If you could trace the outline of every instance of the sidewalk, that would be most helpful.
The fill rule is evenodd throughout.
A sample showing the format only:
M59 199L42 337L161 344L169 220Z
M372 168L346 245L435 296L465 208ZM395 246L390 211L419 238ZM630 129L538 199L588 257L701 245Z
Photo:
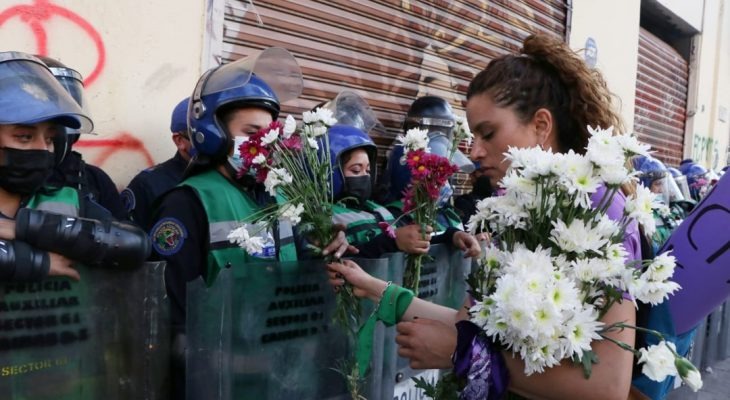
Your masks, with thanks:
M711 367L712 372L702 370L703 384L703 388L695 394L685 386L673 391L667 398L667 400L726 400L730 399L730 358L716 364Z

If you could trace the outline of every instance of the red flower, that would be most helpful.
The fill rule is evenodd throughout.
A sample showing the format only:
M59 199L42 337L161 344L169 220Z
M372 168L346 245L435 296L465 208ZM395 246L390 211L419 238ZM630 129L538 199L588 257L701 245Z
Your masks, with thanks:
M301 139L298 135L294 135L287 139L283 139L281 142L281 146L286 149L290 150L294 150L301 151L302 147L302 144Z
M382 222L378 222L378 225L389 238L395 239L396 235L393 226L386 222L380 221Z

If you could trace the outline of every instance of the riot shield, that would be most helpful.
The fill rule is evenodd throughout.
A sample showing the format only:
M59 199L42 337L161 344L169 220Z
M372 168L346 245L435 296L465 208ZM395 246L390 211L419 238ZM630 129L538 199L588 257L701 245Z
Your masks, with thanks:
M187 335L186 368L186 390L188 399L317 399L350 399L343 378L335 369L342 360L355 355L353 344L348 343L345 333L332 322L336 299L335 294L327 281L326 269L322 260L258 263L231 267L221 272L211 287L206 287L201 280L188 283L186 331ZM383 331L382 327L376 330L373 346L372 368L363 386L366 398L378 398L372 394L381 388ZM373 275L385 278L388 264L387 259L369 260L355 259L362 268ZM373 311L373 304L362 300L363 310L361 322Z
M81 279L78 283L66 278L52 277L36 283L3 283L0 294L0 392L6 398L29 400L162 399L168 359L168 322L164 300L164 263L147 263L134 271L78 267Z
M466 294L467 285L465 280L471 269L471 259L465 259L462 252L442 244L431 246L429 253L432 260L424 263L421 272L421 279L419 285L419 297L434 303L457 309L462 305ZM386 329L385 344L383 391L380 398L387 399L411 399L420 398L424 396L420 389L416 389L412 377L423 377L430 381L437 380L441 372L437 370L414 370L410 368L408 360L397 356L397 346L395 342L395 328ZM402 283L405 261L403 253L397 253L390 258L389 273L389 279L398 284Z

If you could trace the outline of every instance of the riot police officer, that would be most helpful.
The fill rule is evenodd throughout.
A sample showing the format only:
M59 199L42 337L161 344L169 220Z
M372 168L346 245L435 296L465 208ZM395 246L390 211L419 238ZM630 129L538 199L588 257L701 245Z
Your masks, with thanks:
M692 199L697 202L701 200L707 190L709 181L707 179L708 172L706 168L690 159L685 159L680 163L679 170L686 177Z
M71 268L71 260L92 266L138 267L150 253L149 241L143 231L129 224L85 218L78 191L70 187L45 188L44 184L52 172L57 152L64 149L54 147L55 135L65 135L64 127L83 133L91 132L93 124L76 102L56 80L44 63L35 57L21 52L2 52L0 56L0 175L0 246L4 249L0 253L0 273L3 281L23 281L43 279L48 274L61 275L78 279L78 273Z
M184 398L184 368L186 293L186 283L200 277L211 285L221 269L226 267L245 268L252 263L278 258L281 262L296 260L298 255L292 228L280 221L276 231L261 233L266 244L260 253L250 255L227 239L229 233L263 206L275 201L253 177L246 175L237 177L242 162L238 150L247 137L268 126L279 115L280 102L295 98L301 93L301 73L295 59L285 50L271 47L253 59L244 59L209 70L198 80L190 100L188 119L190 139L196 151L187 176L178 186L162 196L153 218L156 222L150 231L155 251L168 262L165 274L166 286L171 303L171 326L173 337L173 398ZM335 240L324 248L323 254L343 255L348 247L344 233L339 232ZM258 66L277 65L277 69Z
M474 170L474 164L459 150L451 151L451 142L456 124L456 118L451 107L444 99L434 96L425 96L415 100L409 109L404 124L404 133L415 127L428 131L430 152L445 157L451 156L451 162L457 165L461 171L469 173ZM448 182L442 189L438 200L440 209L437 215L435 230L436 235L432 237L431 243L447 243L466 251L469 256L478 255L480 251L478 243L473 237L464 231L460 216L454 208L450 201L454 190ZM403 208L402 199L403 192L411 180L410 172L407 167L400 162L404 152L403 146L396 145L391 151L388 157L387 169L384 177L388 191L388 198L383 202L395 217L401 217ZM410 223L410 218L401 218L402 223Z
M656 230L651 238L653 254L656 254L672 233L682 221L684 217L684 210L678 205L677 201L672 201L672 198L682 194L676 192L671 189L671 184L674 182L667 169L661 161L649 156L638 156L632 160L634 168L639 174L639 179L642 185L648 188L655 193L660 201L665 207L653 210L654 218L656 225Z
M57 154L57 166L48 183L52 186L70 186L79 190L84 202L93 202L99 204L115 218L119 220L124 220L128 219L127 213L123 205L115 184L106 172L96 166L87 163L83 160L82 155L71 148L80 139L80 131L66 128L66 135L57 135L55 145L58 149ZM39 57L49 68L58 81L88 115L82 77L78 72L51 58L45 57ZM106 218L101 214L96 214L97 218Z
M187 112L190 98L186 98L177 105L172 112L170 129L172 133L172 139L177 148L175 155L166 161L156 165L141 172L132 179L127 188L120 193L131 219L146 230L150 229L153 202L161 195L171 189L181 181L185 170L192 156L192 145L187 134Z

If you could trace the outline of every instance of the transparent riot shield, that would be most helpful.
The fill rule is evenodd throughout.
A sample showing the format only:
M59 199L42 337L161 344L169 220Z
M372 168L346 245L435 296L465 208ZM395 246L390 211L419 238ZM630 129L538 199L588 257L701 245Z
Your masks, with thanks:
M423 263L419 288L419 297L434 303L457 309L462 305L466 294L467 285L465 280L471 269L471 259L465 259L462 252L445 245L433 245L428 253L433 260ZM386 329L385 344L383 391L381 399L416 399L424 396L421 390L416 388L412 377L422 377L428 380L437 380L441 372L437 370L414 370L410 368L408 359L397 356L397 346L395 342L395 328ZM402 283L405 261L403 253L397 253L390 258L389 273L389 279L396 283Z
M187 313L186 390L188 399L345 399L350 399L343 378L335 369L348 357L355 357L354 344L348 343L345 333L332 322L336 301L335 294L328 283L324 263L320 259L285 263L274 262L234 266L221 272L211 287L205 287L202 281L189 282L187 290ZM374 338L372 367L362 387L366 398L378 398L373 393L380 390L382 377L383 329L378 328ZM389 262L385 259L371 260L355 259L357 263L371 274L385 278ZM373 311L373 305L368 301L363 301L362 322Z
M29 400L140 399L158 399L164 397L164 384L166 377L169 326L164 303L164 263L147 263L135 270L118 270L78 267L81 279L78 283L66 278L51 278L35 283L4 283L0 289L0 392L6 398Z

